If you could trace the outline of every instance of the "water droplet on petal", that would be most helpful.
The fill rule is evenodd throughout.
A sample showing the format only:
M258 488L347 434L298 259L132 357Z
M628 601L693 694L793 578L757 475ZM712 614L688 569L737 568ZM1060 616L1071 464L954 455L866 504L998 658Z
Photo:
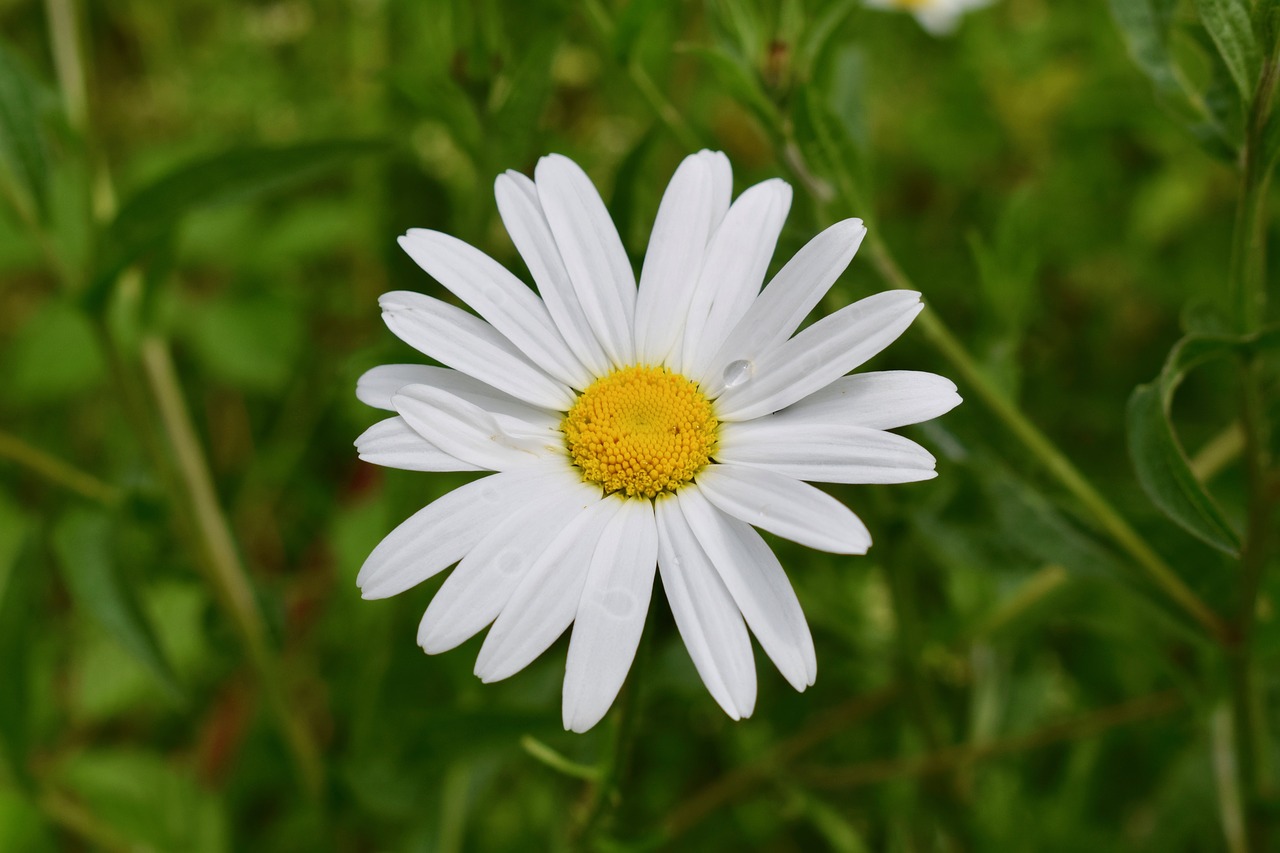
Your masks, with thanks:
M754 363L748 360L735 360L727 365L723 372L723 383L726 389L731 389L742 385L751 379L754 372Z
M611 616L618 619L622 619L631 615L637 605L634 595L629 591L621 589L614 589L605 593L600 603L604 610Z

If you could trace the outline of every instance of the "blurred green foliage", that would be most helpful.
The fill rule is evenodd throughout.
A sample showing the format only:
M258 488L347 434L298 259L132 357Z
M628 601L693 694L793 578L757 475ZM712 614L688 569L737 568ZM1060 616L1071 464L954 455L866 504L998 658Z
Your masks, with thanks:
M356 461L351 439L378 417L354 400L354 379L371 365L420 359L380 325L376 296L391 289L445 293L395 247L407 227L435 227L474 244L526 275L495 213L492 179L554 150L574 157L598 182L634 259L640 259L665 181L682 155L705 145L730 154L737 189L779 175L798 187L774 267L835 218L862 215L971 354L988 382L1037 424L1215 613L1234 608L1240 571L1229 557L1247 509L1231 375L1220 365L1164 377L1134 402L1138 477L1126 452L1125 401L1155 375L1183 329L1220 337L1225 352L1260 345L1226 333L1226 288L1249 99L1267 43L1242 0L1003 1L968 17L954 39L932 39L910 18L833 0L654 0L122 2L0 1L0 605L0 850L474 850L603 849L1200 851L1238 843L1223 654L976 399L914 434L940 456L938 480L908 487L834 487L877 540L867 558L825 556L773 539L815 632L821 675L808 693L796 696L761 656L760 700L751 721L730 722L704 691L657 594L643 661L632 674L634 740L618 749L616 715L582 737L559 728L564 642L512 680L483 686L470 673L479 640L435 659L416 648L415 625L440 579L388 601L362 602L353 582L362 560L393 525L464 478L375 469ZM1275 695L1280 636L1274 572L1261 589L1255 639L1259 693ZM909 333L874 364L957 374L919 334ZM886 286L864 249L821 308L827 311ZM202 505L179 439L185 410L214 490ZM234 544L230 556L209 552L224 516ZM227 574L242 562L252 587L239 599Z

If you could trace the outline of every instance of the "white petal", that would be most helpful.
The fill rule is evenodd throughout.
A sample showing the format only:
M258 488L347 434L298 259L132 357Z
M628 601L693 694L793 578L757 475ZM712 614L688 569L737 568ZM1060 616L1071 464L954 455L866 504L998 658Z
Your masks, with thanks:
M790 684L800 692L813 683L816 675L816 657L811 636L798 600L777 558L756 531L747 524L724 514L713 506L695 489L683 489L677 495L680 508L699 542L719 574L762 647Z
M402 418L397 416L385 419L373 425L358 437L355 442L360 459L372 464L405 470L434 472L487 470L461 460L441 450L413 430Z
M727 421L747 420L777 411L824 387L877 354L900 336L923 308L917 292L894 289L867 297L820 320L791 339L764 353L755 360L754 378L724 392L715 402L717 417Z
M528 503L504 518L496 519L486 535L462 560L446 580L430 603L419 625L418 642L429 655L452 649L476 634L496 619L528 570L569 522L589 506L600 500L601 490L580 480L572 470L566 467L563 479L538 499Z
M563 689L563 720L565 729L584 733L598 722L612 705L634 659L649 607L657 561L657 535L652 502L646 499L623 500L621 508L606 528L598 543L578 606L569 647Z
M713 181L713 211L712 230L718 227L729 209L732 198L733 181L731 165L726 155L722 152L703 149L696 155L704 161L710 169Z
M708 159L697 155L690 155L680 164L663 195L652 231L641 274L635 320L635 343L637 359L640 363L661 364L680 338L689 303L699 276L716 215L712 166Z
M424 354L530 404L543 408L565 411L573 404L574 396L567 386L550 377L528 360L518 348L486 322L461 309L425 295L404 291L385 293L380 299L384 321L397 336Z
M878 484L915 482L936 477L934 457L919 444L896 434L861 427L827 424L797 424L771 416L752 421L722 425L715 457L717 462L764 468L795 479L820 482Z
M366 560L356 578L365 599L382 598L397 594L431 577L459 560L478 543L498 520L562 482L567 466L561 459L551 463L541 464L488 476L453 490L414 514L383 539Z
M495 194L499 211L509 235L525 262L551 315L565 340L581 363L596 376L604 375L610 371L610 362L587 320L546 219L533 181L519 172L509 171L495 181Z
M710 241L705 262L689 306L679 369L693 375L700 375L707 369L709 360L719 349L729 332L745 314L758 294L791 203L792 193L790 186L781 180L773 179L751 187L736 199Z
M564 528L528 570L486 637L475 666L475 674L487 683L507 678L525 667L550 646L573 621L596 547L605 529L620 508L622 498L610 497L596 502L583 511Z
M570 386L582 389L591 383L591 375L578 360L563 339L542 300L522 282L496 261L470 245L449 235L425 229L411 229L397 241L420 267L477 312L547 374Z
M696 669L715 701L735 720L751 716L755 704L757 687L754 659L749 636L740 611L689 526L674 496L658 498L655 504L659 541L659 566L663 587L677 627Z
M635 278L619 235L603 202L587 175L572 161L560 155L550 155L540 159L535 171L536 185L543 210L580 303L597 339L616 367L634 363L633 331L636 299Z
M512 417L533 425L555 430L563 418L561 413L529 405L460 371L434 366L414 364L394 364L375 367L365 372L357 382L357 397L366 404L377 408L395 411L391 398L402 388L409 385L428 385L447 391L496 415Z
M933 419L951 410L962 402L953 381L931 373L901 370L861 373L841 378L778 413L777 417L795 423L839 423L876 429L892 429Z
M495 416L476 405L446 391L426 385L412 385L402 388L393 398L393 403L399 413L413 429L441 450L462 460L489 470L506 470L527 465L541 459L563 453L563 446L554 432L527 424L517 431L499 422Z
M709 395L716 396L723 388L723 371L728 364L739 360L753 362L763 353L788 339L848 265L867 232L860 219L848 219L832 225L812 239L778 272L731 331L698 380Z
M823 551L844 554L865 554L871 543L871 537L865 526L855 514L834 498L811 485L771 471L743 466L718 464L709 466L698 474L696 486L711 503L724 512L740 520L786 539Z

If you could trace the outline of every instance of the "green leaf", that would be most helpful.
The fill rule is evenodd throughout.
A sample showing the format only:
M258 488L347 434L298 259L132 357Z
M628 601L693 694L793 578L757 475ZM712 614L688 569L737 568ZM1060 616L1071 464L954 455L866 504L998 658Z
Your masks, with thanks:
M1188 460L1175 432L1170 415L1174 393L1189 371L1207 361L1239 352L1253 341L1248 339L1220 336L1193 336L1185 337L1173 348L1159 377L1154 382L1137 387L1130 397L1126 414L1129 451L1139 482L1150 499L1166 516L1203 541L1233 556L1238 554L1240 546L1239 535L1208 492L1191 471Z
M0 42L0 163L8 170L21 197L19 203L28 205L37 222L45 221L48 209L49 154L44 134L39 106L42 92L38 84L4 44Z
M610 46L615 58L623 62L628 61L647 28L652 27L667 5L663 0L632 0L625 5L617 16L612 40Z
M1164 94L1175 93L1180 90L1168 45L1171 17L1168 4L1146 0L1111 0L1113 16L1120 29L1132 59L1151 81L1157 90Z
M55 775L59 784L66 787L95 815L121 835L133 841L138 849L216 853L229 849L229 830L224 807L219 797L204 790L189 771L159 755L138 751L111 750L85 751L74 751L58 767Z
M809 81L832 40L833 36L850 13L861 5L855 0L836 0L836 2L826 4L807 29L796 51L797 76L803 81ZM850 45L843 45L844 49L849 49Z
M51 853L61 849L46 826L39 810L34 803L15 792L0 789L0 850L11 851L15 853Z
M1169 42L1176 0L1111 0L1113 16L1120 30L1132 59L1151 82L1159 98L1174 114L1179 123L1211 154L1225 160L1232 159L1240 142L1223 123L1215 106L1205 102L1205 96L1188 91L1173 58Z
M368 140L330 140L280 147L248 147L227 151L179 168L133 194L122 206L103 237L104 254L99 260L96 276L87 301L92 306L100 305L116 275L148 251L172 239L186 214L203 207L247 199L282 188L349 162L354 158L385 150L384 143Z
M73 510L59 520L53 531L53 547L68 589L77 606L96 620L120 645L149 670L172 697L178 698L181 694L176 678L151 625L143 613L133 588L123 579L114 559L110 518L100 510Z
M100 383L105 373L101 352L95 340L92 326L85 314L68 300L55 299L43 306L16 330L11 342L0 358L5 366L5 379L0 391L0 398L15 404L27 406L56 403L80 397Z
M265 295L243 299L221 296L204 299L187 298L183 294L175 332L191 349L211 375L245 390L266 393L279 392L292 376L304 344L304 331L301 313L293 306Z
M866 150L815 87L804 87L795 98L794 121L797 140L819 173L839 181L851 198L857 187L865 185L868 175Z
M1250 7L1247 0L1195 0L1201 20L1226 64L1243 100L1247 102L1252 99L1260 71L1261 53L1252 28Z

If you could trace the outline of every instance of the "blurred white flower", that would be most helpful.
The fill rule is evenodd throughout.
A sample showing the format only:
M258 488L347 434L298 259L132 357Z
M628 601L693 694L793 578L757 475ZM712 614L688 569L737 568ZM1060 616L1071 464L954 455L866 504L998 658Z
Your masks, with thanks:
M954 32L962 15L967 12L989 5L993 0L864 0L869 7L906 11L912 13L924 29L935 36L949 35Z
M638 284L606 207L583 170L561 155L542 158L533 180L512 171L496 179L498 210L542 297L481 251L442 233L411 229L399 243L420 266L481 316L419 293L393 292L380 298L386 324L404 341L448 367L390 365L373 368L358 381L359 399L397 414L371 427L356 442L362 460L418 471L497 471L443 496L401 524L370 554L357 579L366 599L395 595L458 563L422 618L417 641L432 655L455 647L491 624L474 670L485 683L506 678L528 665L572 625L563 692L564 727L585 732L603 717L626 679L643 629L656 572L695 667L715 700L735 719L752 714L757 679L748 628L790 684L803 691L817 675L814 646L796 595L775 555L753 526L826 552L862 554L872 540L855 514L805 480L838 483L901 483L933 478L935 459L920 445L886 430L936 417L961 402L951 381L928 373L893 371L844 376L899 337L922 308L917 292L892 291L870 296L796 332L851 260L866 232L860 220L838 222L813 239L760 290L792 197L787 183L767 180L731 201L732 172L724 154L702 151L683 160L662 198Z

